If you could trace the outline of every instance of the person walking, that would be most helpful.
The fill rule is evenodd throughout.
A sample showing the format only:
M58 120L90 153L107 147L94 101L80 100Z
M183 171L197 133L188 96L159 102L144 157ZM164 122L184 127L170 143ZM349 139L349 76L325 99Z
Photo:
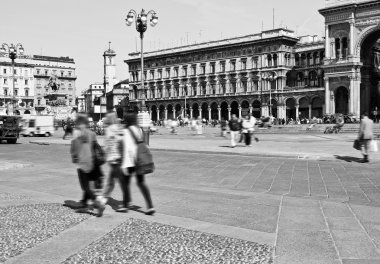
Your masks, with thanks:
M119 181L123 174L121 167L122 158L123 142L123 132L122 127L118 118L115 112L107 114L104 122L105 132L104 148L106 157L106 161L110 168L110 172L106 177L104 183L103 196L104 198L103 203L106 204L115 185L115 179ZM121 187L123 192L122 186L120 182Z
M87 204L88 200L94 201L94 205L98 212L97 216L101 217L105 208L105 207L100 196L96 196L90 188L90 181L94 180L95 159L94 146L96 142L96 136L94 132L88 129L89 122L87 116L83 114L77 116L76 123L77 130L75 136L71 143L71 148L70 150L72 158L73 163L77 165L78 176L81 187L83 191L83 198L81 201L82 205L85 209L89 209Z
M73 131L72 120L69 119L71 118L68 118L64 127L64 132L63 139L64 141L69 134L72 136L73 136Z
M369 161L369 152L371 140L373 139L373 122L372 120L368 118L368 114L364 113L361 117L360 127L359 132L358 139L361 145L362 152L363 156L363 158L362 162L364 163L368 163Z
M239 133L240 129L240 124L238 119L236 115L234 114L233 113L232 118L229 122L230 133L231 139L231 147L234 148L236 147L236 138Z
M152 201L149 189L145 182L145 175L143 175L136 173L137 141L143 140L144 138L142 130L137 124L137 118L136 114L132 113L128 113L126 116L126 129L124 129L123 142L123 155L122 166L123 174L120 179L123 187L123 192L124 196L123 203L117 211L120 212L128 212L128 207L131 201L130 190L130 181L133 174L135 174L137 181L137 185L142 193L145 200L147 207L147 211L144 213L148 215L153 215L155 212Z
M227 122L223 117L220 123L221 131L221 136L224 137L226 136L227 124Z
M251 142L255 123L253 119L254 117L251 118L248 114L243 120L242 125L242 133L244 134L245 142L246 146L252 147L252 143Z

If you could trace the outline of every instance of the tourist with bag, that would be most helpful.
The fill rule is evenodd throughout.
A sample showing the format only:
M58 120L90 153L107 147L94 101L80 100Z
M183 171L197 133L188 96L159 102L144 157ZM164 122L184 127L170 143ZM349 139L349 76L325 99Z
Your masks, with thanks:
M137 115L134 113L128 113L125 119L126 125L126 129L124 129L123 142L123 152L122 169L124 174L120 179L123 189L124 198L123 201L123 205L116 211L123 212L128 212L128 207L131 201L130 190L130 182L132 175L135 175L137 180L137 184L143 195L147 206L146 215L152 215L155 213L149 189L145 182L145 174L152 173L154 169L154 165L151 154L148 147L144 142L143 130L137 125Z
M359 131L358 140L360 141L362 153L363 155L363 163L367 163L369 162L369 158L370 144L374 137L373 134L373 122L372 120L368 118L368 114L364 113L361 117L360 127Z
M234 114L233 113L232 118L229 122L230 133L231 139L231 146L232 148L236 147L236 138L240 130L240 124L238 119L236 115Z
M89 122L87 116L83 114L77 115L76 124L77 130L75 134L75 138L71 141L71 148L70 150L73 163L77 165L78 176L81 187L83 191L83 198L81 201L83 208L88 209L88 204L86 203L90 200L94 201L94 205L98 212L97 216L101 217L105 208L105 207L100 196L98 198L90 188L90 181L94 180L97 168L95 165L95 157L94 144L96 144L96 137L95 133L88 129Z
M105 134L104 147L105 157L106 161L110 168L110 172L106 177L104 183L103 196L104 198L103 203L106 204L110 195L114 188L115 184L115 180L119 180L123 175L121 167L122 158L123 136L123 132L122 127L118 118L115 112L107 114L104 122L105 130ZM123 191L121 183L120 184Z

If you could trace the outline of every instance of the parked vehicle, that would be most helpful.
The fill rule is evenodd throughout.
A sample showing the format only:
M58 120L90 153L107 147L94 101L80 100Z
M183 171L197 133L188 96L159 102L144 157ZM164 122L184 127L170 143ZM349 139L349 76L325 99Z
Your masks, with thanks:
M21 116L16 116L0 115L0 141L5 140L10 144L16 144L18 137L19 139L20 125Z
M30 116L29 118L23 119L23 125L21 133L24 136L28 136L32 137L35 136L44 136L49 137L53 135L55 131L54 124L54 116L50 115L46 115L44 116Z

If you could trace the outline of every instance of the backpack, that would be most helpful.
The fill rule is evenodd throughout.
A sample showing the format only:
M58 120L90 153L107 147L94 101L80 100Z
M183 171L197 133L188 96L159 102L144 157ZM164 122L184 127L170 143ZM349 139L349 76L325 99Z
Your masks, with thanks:
M139 140L136 136L132 131L130 128L129 130L137 145L137 150L135 162L136 172L137 175L143 175L151 173L153 173L155 168L152 155L148 147L143 140Z

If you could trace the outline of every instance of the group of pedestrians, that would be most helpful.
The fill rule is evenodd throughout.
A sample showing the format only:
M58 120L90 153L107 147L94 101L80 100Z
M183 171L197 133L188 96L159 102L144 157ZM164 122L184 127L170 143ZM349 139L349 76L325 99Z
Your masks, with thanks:
M237 146L236 141L238 136L240 135L240 138L239 143L240 143L244 140L246 146L251 147L252 145L252 138L254 138L256 142L259 142L258 138L254 136L254 132L256 123L256 118L249 114L240 119L234 114L233 114L231 119L228 124L230 129L231 143L231 147L233 148ZM222 135L224 135L226 127L222 125L221 127L222 129Z
M125 120L126 126L121 124L115 113L108 113L104 122L105 134L104 149L97 143L96 134L89 129L89 121L87 116L83 114L78 114L76 121L76 127L71 145L71 154L73 163L77 165L78 176L81 188L83 192L83 199L80 201L82 209L88 209L88 205L91 199L98 212L97 216L102 216L109 198L110 198L115 185L115 181L119 181L123 196L123 202L118 207L116 211L121 212L127 212L131 205L130 184L131 178L134 174L137 180L137 184L145 199L147 206L146 214L151 215L155 213L149 189L145 182L145 175L136 170L138 151L138 145L144 141L144 135L142 130L137 123L137 115L134 113L127 114ZM90 188L90 182L95 181L101 178L102 172L101 167L105 162L110 168L110 173L105 177L101 194L96 195L94 190Z

